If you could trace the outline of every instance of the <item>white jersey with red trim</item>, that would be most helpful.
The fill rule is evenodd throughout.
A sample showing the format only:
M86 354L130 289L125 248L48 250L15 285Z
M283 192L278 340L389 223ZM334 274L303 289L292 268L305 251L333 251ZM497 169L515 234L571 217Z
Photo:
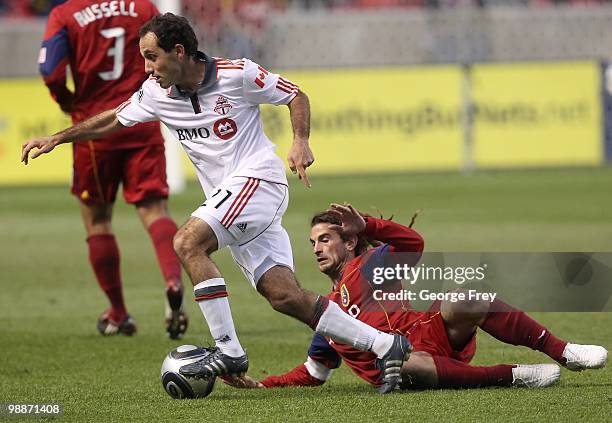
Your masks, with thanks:
M213 191L228 176L241 176L257 178L277 183L287 184L284 164L274 151L275 146L264 133L258 104L286 105L297 95L299 87L279 75L269 72L248 59L233 60L208 58L198 51L197 59L206 62L206 74L196 93L190 96L185 94L176 85L164 90L153 77L145 81L139 91L117 108L117 118L123 126L132 126L138 123L156 120L163 122L181 143L196 168L198 177L208 199Z

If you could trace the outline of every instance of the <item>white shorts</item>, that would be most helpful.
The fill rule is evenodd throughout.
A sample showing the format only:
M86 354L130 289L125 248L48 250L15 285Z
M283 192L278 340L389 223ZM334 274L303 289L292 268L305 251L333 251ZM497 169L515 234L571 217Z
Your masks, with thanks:
M288 187L283 184L270 182L254 178L233 176L223 180L204 204L192 213L193 216L206 222L212 229L218 241L218 250L228 245L234 259L254 287L265 272L271 268L278 265L294 269L291 244L288 235L281 225L282 217L288 206Z

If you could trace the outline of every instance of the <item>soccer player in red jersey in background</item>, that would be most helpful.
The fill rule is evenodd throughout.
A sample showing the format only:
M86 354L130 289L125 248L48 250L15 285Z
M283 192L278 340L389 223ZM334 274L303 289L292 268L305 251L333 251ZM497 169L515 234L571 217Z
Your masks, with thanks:
M601 346L572 344L558 338L523 312L497 300L490 306L488 301L474 301L457 303L443 302L434 303L428 312L416 312L406 303L401 307L394 301L374 301L373 291L381 286L373 286L366 276L373 266L383 266L389 252L403 252L416 253L407 259L417 262L425 244L420 235L412 229L391 221L363 216L350 205L332 205L330 210L315 215L312 220L310 238L320 271L329 276L333 284L333 292L327 296L349 314L379 330L391 333L399 333L409 338L413 346L413 351L401 367L402 389L445 388L466 388L498 386L546 387L557 381L560 375L560 368L556 364L473 366L468 364L475 353L476 329L480 328L499 340L512 345L523 345L544 353L568 369L576 371L604 367L608 352ZM309 348L307 362L282 375L270 376L259 382L247 376L224 380L230 385L240 388L303 386L320 386L331 376L331 372L344 360L356 375L375 386L380 385L380 372L371 353L357 350L347 345L332 342L316 333ZM386 291L393 292L402 289L401 284L397 282ZM367 248L371 241L379 245L375 248Z
M73 178L71 191L80 201L80 208L87 235L90 262L99 284L111 303L111 308L101 315L97 327L102 335L126 334L131 336L136 330L135 322L128 313L124 302L120 272L120 254L111 226L112 210L119 184L123 184L123 194L126 202L134 204L138 215L150 235L166 285L167 306L165 324L169 336L174 339L179 338L186 330L187 318L182 306L183 292L180 263L174 252L172 241L178 227L169 216L167 204L168 191L163 140L158 122L150 122L122 130L106 137L73 145ZM139 28L159 12L150 0L102 1L70 0L51 10L39 58L40 72L53 98L65 112L70 114L75 124L105 110L115 107L138 90L147 76L144 71L144 62L139 51ZM75 88L72 92L66 84L66 68L69 64Z

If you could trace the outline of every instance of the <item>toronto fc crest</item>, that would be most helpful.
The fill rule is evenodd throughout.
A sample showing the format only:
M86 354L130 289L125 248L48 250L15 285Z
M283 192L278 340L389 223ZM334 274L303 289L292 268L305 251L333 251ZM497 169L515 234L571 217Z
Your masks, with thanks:
M217 100L215 105L214 110L217 114L224 115L228 113L232 107L228 100L223 96L219 96Z

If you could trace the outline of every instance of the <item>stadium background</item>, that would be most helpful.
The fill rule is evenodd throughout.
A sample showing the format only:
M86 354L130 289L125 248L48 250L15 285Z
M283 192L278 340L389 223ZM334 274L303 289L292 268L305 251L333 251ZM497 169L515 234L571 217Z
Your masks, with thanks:
M160 4L162 8L180 9L196 26L202 49L215 56L250 57L267 68L282 72L307 91L312 103L313 190L309 191L292 179L292 203L284 221L293 241L298 276L306 287L324 293L330 285L314 268L306 238L309 216L333 201L349 201L370 213L373 206L406 222L415 208L424 209L416 227L424 234L429 251L612 251L611 147L610 143L612 75L606 62L612 55L612 6L603 1L485 0L277 0L185 0ZM181 418L327 420L339 414L351 419L448 418L484 418L552 419L549 409L569 419L602 420L612 411L609 396L611 370L577 375L564 371L560 386L546 391L495 390L456 392L424 392L404 397L378 398L344 368L320 391L237 392L221 386L206 401L181 403L169 401L155 378L164 353L176 344L162 338L162 287L148 239L131 209L119 206L113 223L121 245L127 304L141 326L135 339L100 339L94 331L95 318L105 305L88 266L77 207L67 188L71 173L69 145L25 168L18 162L20 145L27 138L60 130L69 123L52 101L37 74L36 58L51 0L0 0L0 122L0 279L0 342L5 366L0 371L0 401L59 402L65 406L65 418L77 421ZM237 328L252 358L252 376L287 370L304 359L310 331L273 312L248 286L224 252L216 258L228 279ZM550 313L536 316L553 330L576 341L598 343L610 348L612 320L609 313L586 314ZM183 154L172 148L174 185L179 188L186 173L187 188L170 199L173 215L181 223L203 197ZM536 353L503 345L483 335L475 363L543 361ZM285 108L267 107L262 110L267 132L284 158L292 136ZM208 334L194 305L190 304L192 319L186 342L201 343Z

